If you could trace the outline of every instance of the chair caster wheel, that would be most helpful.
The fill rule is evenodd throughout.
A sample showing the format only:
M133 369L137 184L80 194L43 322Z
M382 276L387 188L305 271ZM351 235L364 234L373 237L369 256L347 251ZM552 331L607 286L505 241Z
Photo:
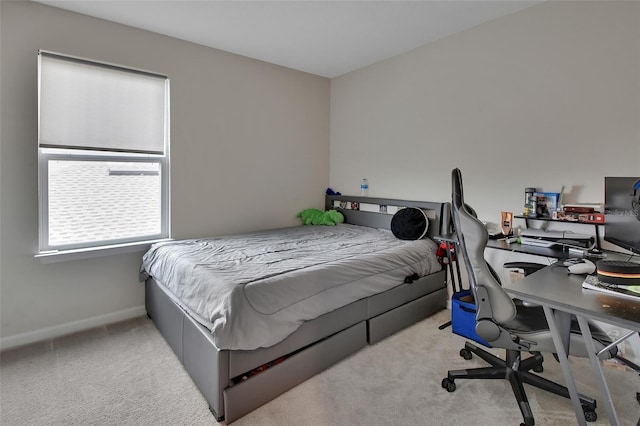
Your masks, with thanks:
M597 419L597 413L594 411L586 411L586 410L584 411L585 419L588 422L595 422Z
M473 355L472 352L464 348L462 349L461 349L459 353L461 357L462 357L466 360L471 360Z
M542 373L544 371L544 367L541 365L535 365L537 366L533 367L533 371L537 373Z
M449 392L453 392L456 390L456 386L453 380L451 380L448 378L444 378L441 383L442 387L448 391Z

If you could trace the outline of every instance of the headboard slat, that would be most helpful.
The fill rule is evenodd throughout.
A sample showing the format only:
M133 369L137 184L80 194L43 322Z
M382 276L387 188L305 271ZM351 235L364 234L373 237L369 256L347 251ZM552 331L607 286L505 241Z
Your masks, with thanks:
M450 203L391 199L365 197L342 195L326 195L325 200L325 209L335 209L341 212L345 217L347 223L377 228L390 229L390 225L393 215L391 214L340 208L334 206L334 201L343 201L349 203L369 204L402 207L416 207L427 211L429 219L429 227L427 235L432 238L435 236L450 233Z

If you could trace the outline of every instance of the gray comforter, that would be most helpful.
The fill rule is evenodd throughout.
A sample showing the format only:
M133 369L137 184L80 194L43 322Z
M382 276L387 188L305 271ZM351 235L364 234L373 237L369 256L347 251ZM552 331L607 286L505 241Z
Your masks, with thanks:
M283 340L304 322L360 299L395 287L411 274L426 275L442 269L435 256L436 244L431 240L405 241L396 239L390 231L345 224L334 226L302 226L241 235L207 239L192 239L154 244L143 258L141 279L152 277L168 289L176 301L201 323L212 331L218 349L253 349L270 346Z

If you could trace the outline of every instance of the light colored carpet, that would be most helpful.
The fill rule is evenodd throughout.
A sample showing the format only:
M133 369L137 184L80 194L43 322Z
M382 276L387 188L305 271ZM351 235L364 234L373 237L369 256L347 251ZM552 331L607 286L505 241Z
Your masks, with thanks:
M0 353L0 424L5 425L216 425L205 401L150 320L145 317ZM445 310L375 345L366 348L233 423L237 426L259 425L515 425L522 421L509 384L504 380L457 381L458 390L450 394L440 387L448 369L472 368L487 365L475 356L470 362L463 359L458 354L466 339L450 333L452 329L438 330L438 325L448 320L449 312ZM640 416L640 407L635 396L640 387L638 375L625 367L608 366L605 370L622 425L636 425ZM525 385L537 425L564 425L577 423L569 401ZM580 392L599 398L587 360L572 359L572 366ZM549 355L545 362L544 377L563 382L559 364ZM609 424L605 410L601 407L597 411L600 419L591 425Z

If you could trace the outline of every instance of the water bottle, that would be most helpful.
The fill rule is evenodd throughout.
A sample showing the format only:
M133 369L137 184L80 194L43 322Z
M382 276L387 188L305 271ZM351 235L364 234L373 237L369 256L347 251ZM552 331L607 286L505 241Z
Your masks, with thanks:
M368 182L366 178L363 178L361 182L360 189L360 196L365 197L369 196L368 195L368 191L369 187Z

